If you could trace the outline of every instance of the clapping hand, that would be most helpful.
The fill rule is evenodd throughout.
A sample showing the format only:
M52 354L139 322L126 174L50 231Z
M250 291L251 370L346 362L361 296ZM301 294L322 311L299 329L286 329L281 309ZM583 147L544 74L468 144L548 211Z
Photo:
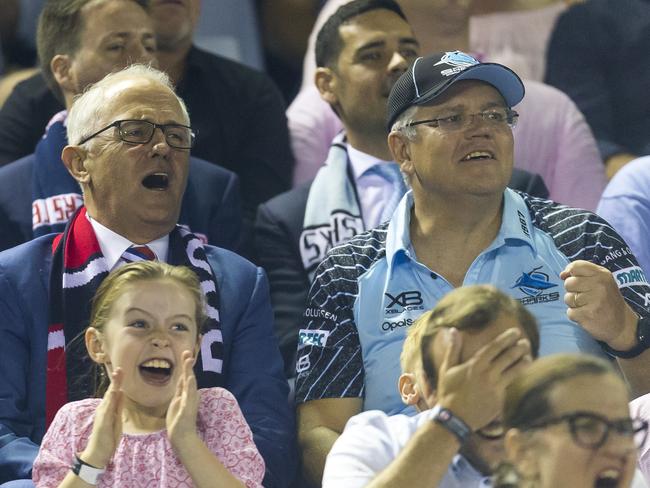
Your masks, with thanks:
M174 395L167 410L166 419L167 432L171 443L177 449L182 449L182 443L196 436L196 427L199 395L198 394L196 380L193 371L194 358L191 351L186 350L182 353L181 362L182 371L178 381Z
M124 399L124 394L121 388L124 375L122 369L118 367L111 375L111 382L96 410L91 434L86 449L78 456L85 462L98 468L104 468L110 461L120 441L122 433L122 415Z

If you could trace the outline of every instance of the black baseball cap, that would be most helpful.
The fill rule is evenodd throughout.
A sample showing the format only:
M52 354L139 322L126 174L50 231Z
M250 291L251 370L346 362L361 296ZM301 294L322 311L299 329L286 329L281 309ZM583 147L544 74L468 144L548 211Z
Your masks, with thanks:
M471 56L460 51L438 53L424 57L417 58L409 70L402 74L393 87L388 98L387 117L387 126L389 130L399 115L413 105L425 105L431 102L448 88L456 82L463 80L479 80L490 84L500 93L509 107L513 107L523 99L525 91L524 85L518 75L508 67L495 63L482 63Z

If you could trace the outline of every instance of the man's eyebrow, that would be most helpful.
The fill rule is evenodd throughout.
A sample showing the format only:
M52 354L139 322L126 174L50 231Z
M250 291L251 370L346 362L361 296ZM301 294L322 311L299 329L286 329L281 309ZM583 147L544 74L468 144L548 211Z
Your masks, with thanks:
M452 105L444 105L436 107L438 110L443 111L449 110L450 111L460 112L466 110L466 105L462 103ZM481 110L491 109L496 107L499 108L503 108L508 107L504 101L489 101L481 105Z
M105 37L106 40L111 40L115 38L129 38L135 35L139 35L141 33L129 31L121 31L119 32L114 32L108 33ZM143 37L151 38L155 37L154 32L145 32L140 35Z
M446 105L436 106L436 109L440 111L447 111L445 110L454 111L461 111L467 107L463 104L461 103L453 105Z
M403 37L405 38L400 38L399 41L400 44L413 44L419 47L419 42L413 37Z
M378 41L373 41L363 45L359 47L356 51L356 53L366 50L383 47L387 44L384 40L380 40Z

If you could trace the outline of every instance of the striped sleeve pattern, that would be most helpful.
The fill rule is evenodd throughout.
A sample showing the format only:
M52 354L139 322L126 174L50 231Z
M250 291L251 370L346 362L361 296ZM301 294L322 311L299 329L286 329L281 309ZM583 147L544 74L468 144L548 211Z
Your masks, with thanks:
M552 237L556 247L569 261L586 260L607 268L614 276L621 292L628 304L641 316L650 316L650 287L644 274L632 252L621 236L604 219L589 211L569 207L521 194L529 209L531 217L535 226Z
M354 306L358 293L358 279L378 260L385 256L386 223L377 228L359 235L343 245L333 248L317 269L309 294L307 306L303 319L304 326L299 332L297 361L296 402L300 403L315 399L363 396L364 384L364 372L359 339L354 314Z

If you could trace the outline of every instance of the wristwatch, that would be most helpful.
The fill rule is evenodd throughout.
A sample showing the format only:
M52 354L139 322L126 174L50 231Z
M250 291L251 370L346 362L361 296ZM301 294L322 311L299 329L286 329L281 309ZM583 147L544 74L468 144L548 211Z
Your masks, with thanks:
M471 428L460 418L454 415L449 409L436 405L430 410L429 419L441 425L457 437L461 446L465 443L471 434L472 432Z
M634 358L639 355L647 349L650 348L650 316L646 317L642 317L638 319L636 333L637 344L630 349L623 351L614 349L610 347L605 343L601 343L604 350L609 354L616 357L626 359Z
M72 472L85 482L92 485L97 485L102 475L105 471L105 469L98 468L91 465L85 462L78 457L76 454L73 460Z

